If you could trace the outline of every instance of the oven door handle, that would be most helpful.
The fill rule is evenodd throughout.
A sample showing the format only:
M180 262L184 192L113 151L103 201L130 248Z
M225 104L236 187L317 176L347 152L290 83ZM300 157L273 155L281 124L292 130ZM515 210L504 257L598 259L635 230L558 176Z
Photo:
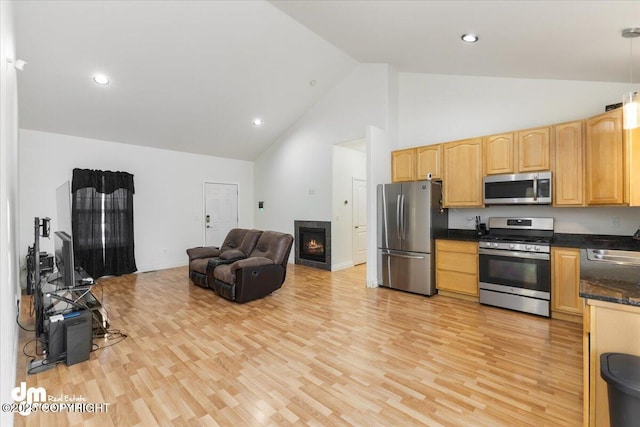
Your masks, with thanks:
M478 250L480 255L492 255L508 257L517 258L537 259L542 260L550 260L550 255L546 253L525 252L513 251L486 249L482 248Z

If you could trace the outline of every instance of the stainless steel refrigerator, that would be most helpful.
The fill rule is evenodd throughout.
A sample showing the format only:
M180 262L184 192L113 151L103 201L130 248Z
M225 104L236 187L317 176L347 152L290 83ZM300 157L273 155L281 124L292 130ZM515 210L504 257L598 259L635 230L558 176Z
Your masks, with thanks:
M448 211L441 208L441 183L433 181L421 181L404 183L380 184L377 188L377 237L378 285L429 296L436 293L435 282L435 237L445 233L448 227Z

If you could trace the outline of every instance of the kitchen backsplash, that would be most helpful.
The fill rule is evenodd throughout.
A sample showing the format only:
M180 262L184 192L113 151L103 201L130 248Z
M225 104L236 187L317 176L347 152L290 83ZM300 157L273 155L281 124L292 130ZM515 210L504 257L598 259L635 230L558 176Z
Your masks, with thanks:
M473 229L475 225L475 216L481 215L481 222L487 222L489 217L554 217L554 232L561 233L593 234L632 235L640 225L640 207L600 207L578 208L555 208L548 206L492 206L486 208L476 209L449 208L449 229Z

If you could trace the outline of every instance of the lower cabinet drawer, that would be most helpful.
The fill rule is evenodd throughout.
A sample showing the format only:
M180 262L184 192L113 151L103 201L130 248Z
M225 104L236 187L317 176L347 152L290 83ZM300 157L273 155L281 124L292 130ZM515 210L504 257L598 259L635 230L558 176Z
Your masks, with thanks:
M436 280L437 288L440 289L453 292L461 293L474 296L478 296L478 283L476 274L469 274L446 270L436 270Z
M450 271L476 275L478 268L478 254L461 253L442 251L438 251L436 256L437 258L437 268L444 270L452 270Z

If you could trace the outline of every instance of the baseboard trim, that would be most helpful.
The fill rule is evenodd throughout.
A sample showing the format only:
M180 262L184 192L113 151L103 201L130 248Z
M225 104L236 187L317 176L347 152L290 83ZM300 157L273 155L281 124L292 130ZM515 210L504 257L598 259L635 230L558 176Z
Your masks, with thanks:
M152 265L140 267L136 273L145 273L160 270L162 270L174 268L187 266L189 265L182 262L178 262L176 263L162 264Z
M347 262L345 262L337 264L332 265L331 270L332 271L337 271L345 269L354 267L354 266L353 262L349 261Z

